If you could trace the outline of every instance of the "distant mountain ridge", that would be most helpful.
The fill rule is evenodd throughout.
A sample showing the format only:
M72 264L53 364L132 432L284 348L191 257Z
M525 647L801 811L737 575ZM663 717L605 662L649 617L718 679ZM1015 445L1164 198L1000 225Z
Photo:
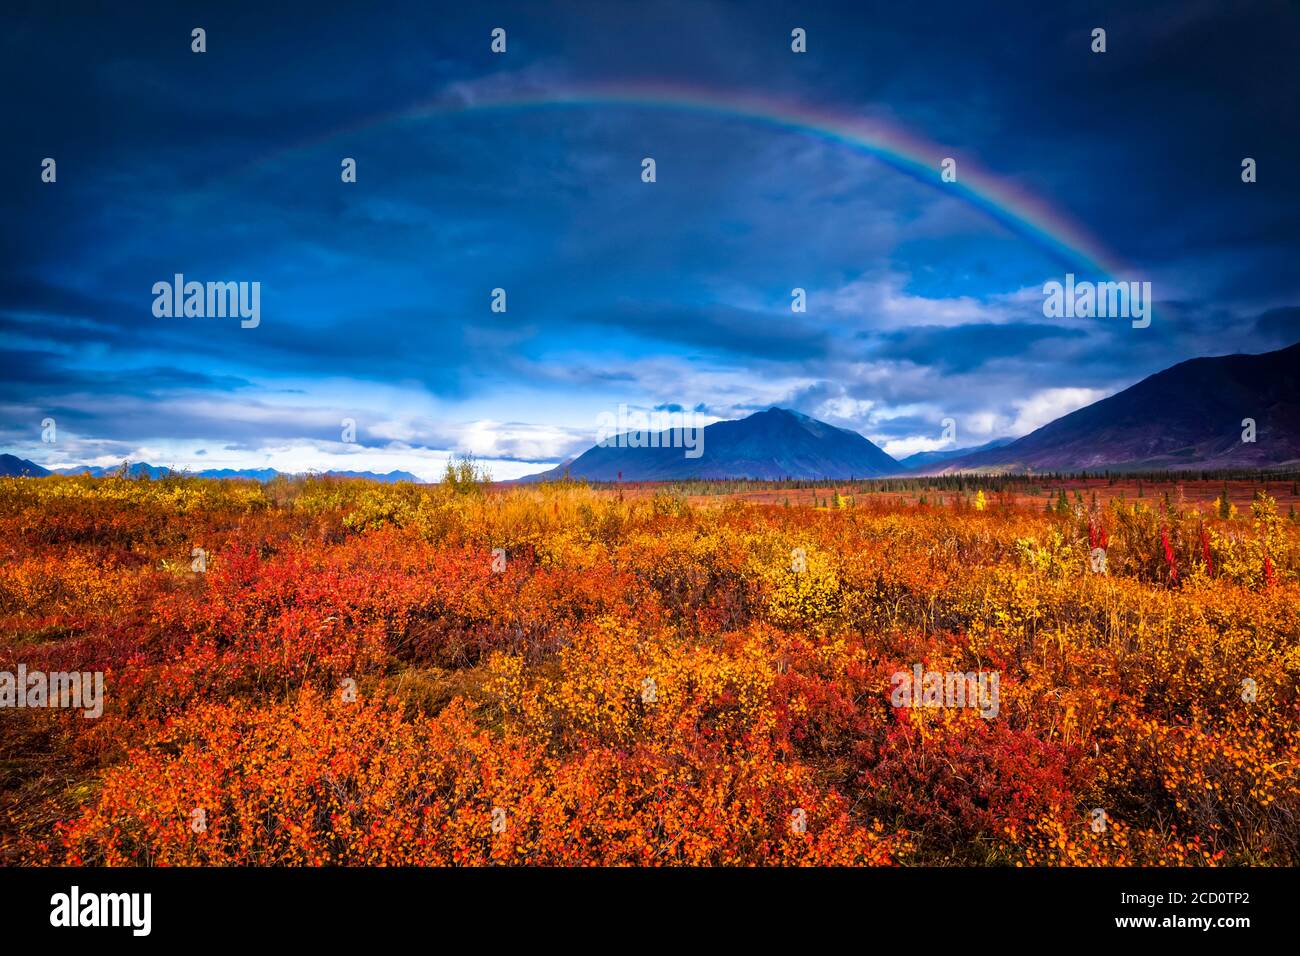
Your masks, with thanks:
M569 476L594 481L659 481L701 479L838 479L958 473L1063 472L1146 470L1300 468L1300 347L1300 343L1273 352L1197 358L1174 365L1104 399L1059 418L1018 439L998 439L975 448L922 452L897 461L858 432L827 424L794 411L772 407L739 420L717 422L702 428L701 454L691 458L680 441L644 440L650 433L640 433L636 448L621 435L557 466L517 481L534 482ZM0 476L46 476L49 470L12 454L0 454ZM273 469L212 469L194 473L197 477L269 480L281 474ZM406 471L377 473L341 471L324 474L389 482L422 480ZM122 466L58 468L57 474L113 475ZM171 470L139 462L127 467L129 476L163 477ZM1248 425L1254 429L1254 441L1242 440Z
M52 474L48 470L28 460L9 454L0 454L0 477L42 477Z
M145 477L155 481L171 474L188 474L193 477L216 479L249 479L266 482L280 476L295 477L294 474L280 472L274 469L210 469L197 472L186 472L146 463L129 463L126 470L127 477L136 478ZM46 469L30 461L8 454L0 454L0 477L42 477L50 475L76 476L88 474L92 477L105 477L117 475L122 471L122 466L73 466L51 470ZM366 471L330 471L316 474L326 477L367 479L387 483L403 482L424 483L422 479L408 472L395 470L383 474Z
M978 446L920 452L898 460L900 465L906 470L910 471L924 468L945 461L1004 446L1016 440L1012 438L999 438Z
M1300 347L1300 343L1282 349L1254 355L1240 354L1192 359L1163 370L1111 396L1063 416L1009 444L942 462L927 473L974 472L1220 469L1300 466ZM1243 441L1247 418L1254 423L1255 441Z
M648 481L698 479L746 478L764 480L880 477L901 472L899 463L859 433L833 426L794 411L773 407L739 420L716 422L702 428L701 455L688 458L685 449L663 439L671 432L654 432L660 439L639 442L652 447L628 447L624 436L614 436L608 445L597 445L565 464L525 478L525 482L569 477L597 481ZM652 433L641 433L642 439Z

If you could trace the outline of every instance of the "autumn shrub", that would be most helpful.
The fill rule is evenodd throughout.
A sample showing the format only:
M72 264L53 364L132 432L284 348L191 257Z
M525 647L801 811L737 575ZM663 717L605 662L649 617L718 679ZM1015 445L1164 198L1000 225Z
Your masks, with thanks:
M0 479L0 670L103 670L105 714L93 720L58 711L0 712L0 861L95 864L459 864L766 865L770 864L1239 865L1300 864L1300 530L1265 493L1241 509L1185 505L1178 494L1098 502L1052 492L1030 507L979 485L911 501L883 494L795 488L795 503L752 504L711 486L596 489L571 481L501 488L461 462L449 482L431 486L310 477L265 483L72 478ZM962 707L902 708L890 703L893 674L924 668L999 675L997 716Z

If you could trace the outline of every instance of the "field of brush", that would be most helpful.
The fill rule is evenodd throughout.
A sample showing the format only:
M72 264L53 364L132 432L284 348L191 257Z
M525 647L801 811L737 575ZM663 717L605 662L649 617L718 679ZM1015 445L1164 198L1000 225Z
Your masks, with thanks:
M103 672L103 716L68 709L0 707L0 863L136 865L621 864L1300 865L1300 529L1284 487L1215 482L949 483L938 486L590 488L570 483L503 488L470 479L423 486L309 479L270 482L48 478L0 480L0 673ZM890 697L893 674L924 671L997 673L1000 699L994 718L969 707L895 707Z

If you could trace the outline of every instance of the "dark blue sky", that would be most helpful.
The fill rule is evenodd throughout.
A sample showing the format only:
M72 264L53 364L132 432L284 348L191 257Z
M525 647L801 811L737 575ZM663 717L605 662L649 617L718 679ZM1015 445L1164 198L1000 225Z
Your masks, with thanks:
M955 419L961 446L1022 433L1189 356L1269 349L1300 340L1300 7L1283 2L990 4L629 2L444 4L425 0L340 12L262 3L6 6L0 54L5 123L0 262L0 448L51 466L136 460L183 467L404 468L433 478L450 451L473 451L509 478L592 445L602 411L678 406L725 419L776 403L861 432L898 456L939 446L943 418ZM826 136L720 112L632 102L556 104L575 90L654 90L686 87L716 102L766 100L827 115L878 119L993 177L1091 233L1157 299L1150 329L1121 320L1044 318L1042 284L1086 267L940 183ZM154 317L152 286L178 273L195 280L261 282L261 320ZM358 182L340 182L341 158L357 158ZM807 289L808 312L790 312L791 288ZM807 29L808 53L790 52L792 28ZM1239 164L1255 157L1260 181L1242 184ZM489 51L492 28L507 29L507 53ZM342 418L357 420L357 443L339 442ZM1090 52L1090 31L1107 29L1107 53ZM191 53L192 28L207 29L207 53ZM57 183L40 182L43 158L57 159ZM657 183L640 181L644 156L656 158ZM507 289L508 312L489 310L495 287ZM57 443L41 443L42 419L58 422Z

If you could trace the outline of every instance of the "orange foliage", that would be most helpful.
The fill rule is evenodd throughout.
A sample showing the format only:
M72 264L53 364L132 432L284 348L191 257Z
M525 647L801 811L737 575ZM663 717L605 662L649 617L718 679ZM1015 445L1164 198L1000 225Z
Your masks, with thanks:
M0 746L17 757L0 778L0 860L120 865L839 864L1300 864L1300 531L1260 498L1248 519L1124 504L1044 511L995 495L920 504L841 497L833 510L717 500L694 504L669 490L629 497L567 485L488 491L315 480L270 484L49 478L0 481L0 670L104 670L106 711L95 721L61 710L0 712ZM891 676L920 665L941 672L997 672L1001 699L995 718L957 707L905 708L891 704ZM1089 552L1104 548L1107 572L1095 573ZM206 569L192 570L192 548L205 549Z

